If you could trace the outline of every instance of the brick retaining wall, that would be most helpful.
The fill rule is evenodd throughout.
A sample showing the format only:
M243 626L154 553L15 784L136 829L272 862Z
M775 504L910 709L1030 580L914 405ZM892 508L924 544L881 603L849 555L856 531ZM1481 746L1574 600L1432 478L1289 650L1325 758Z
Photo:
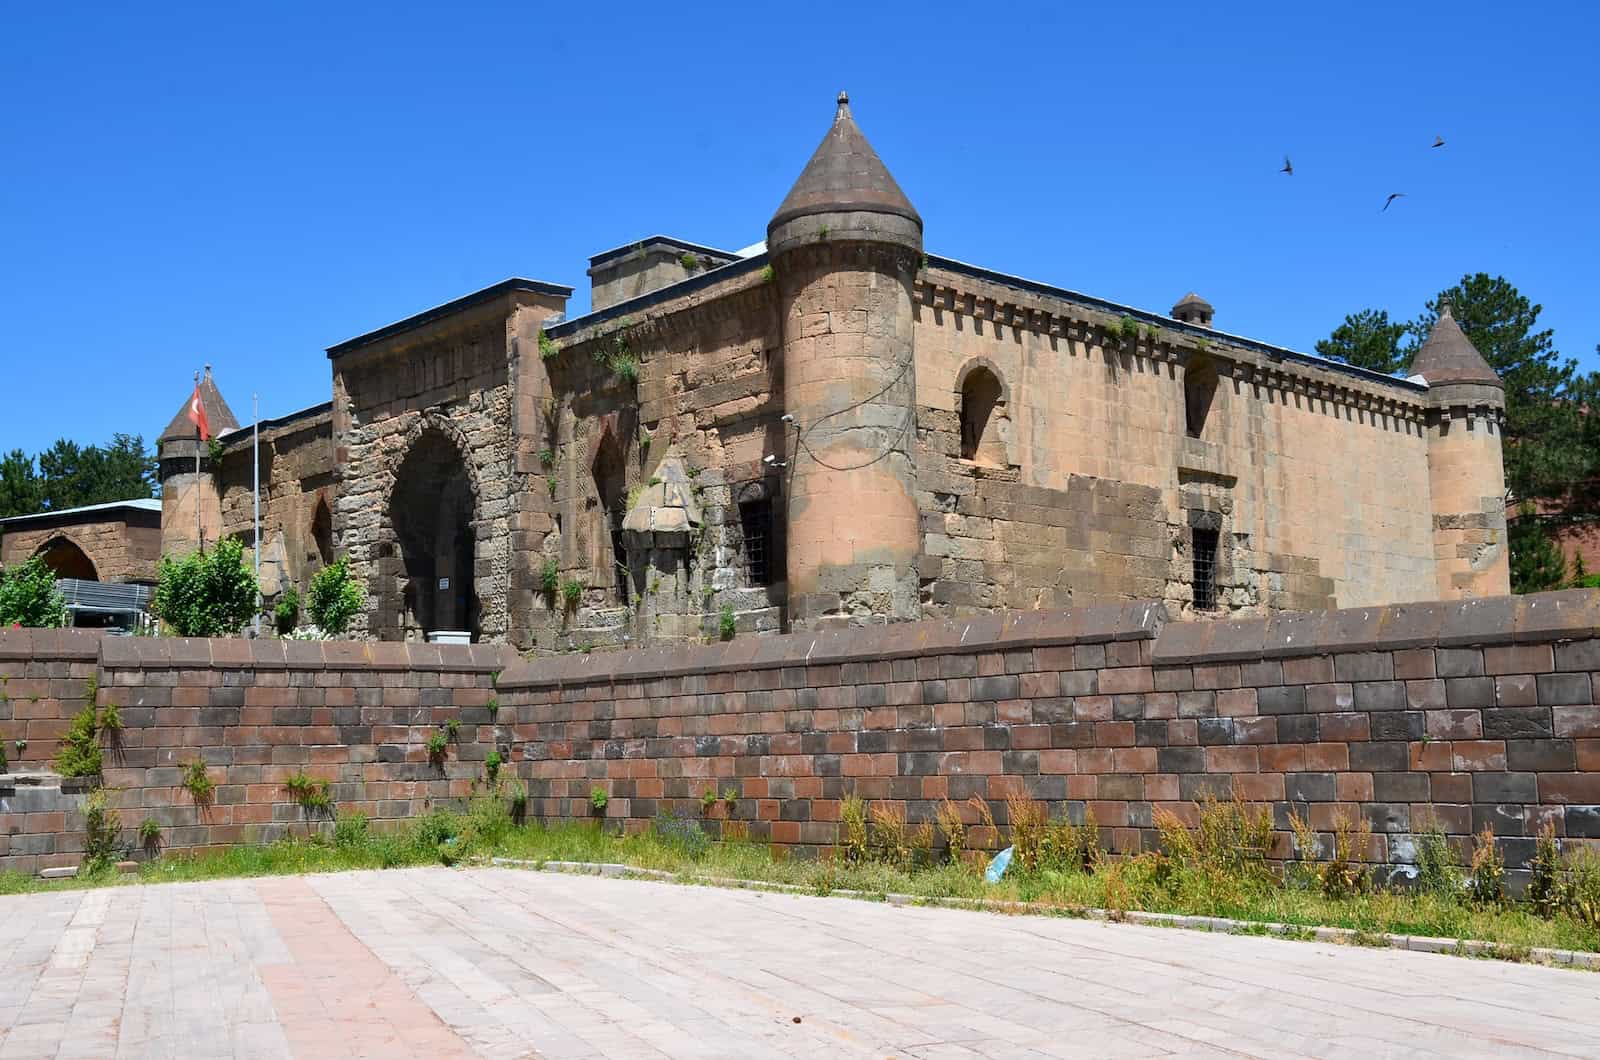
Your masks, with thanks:
M407 818L470 794L490 748L512 746L516 732L491 720L492 677L507 661L506 649L491 645L453 646L263 640L101 637L77 631L0 631L0 671L8 700L0 705L0 739L29 741L20 764L13 753L12 768L46 769L70 718L84 708L93 677L99 707L117 706L123 727L119 742L105 748L103 779L129 837L147 815L161 823L167 849L192 849L232 843L268 841L287 832L326 824L294 802L282 782L297 771L331 782L331 794L340 810L358 810L378 822ZM0 794L0 868L27 871L76 862L81 846L81 817L63 822L53 840L21 811L11 813ZM215 786L213 805L203 811L181 785L184 764L199 758ZM442 766L429 762L425 741L436 728L454 717L462 727Z
M1210 792L1270 804L1281 830L1292 807L1326 831L1340 812L1363 815L1375 828L1371 860L1403 865L1416 823L1434 815L1454 837L1493 826L1512 865L1524 865L1536 830L1548 821L1569 839L1600 839L1600 591L1290 615L1255 621L1168 623L1161 604L1136 604L761 638L697 647L519 660L508 649L374 643L112 638L76 631L0 631L0 734L17 767L42 769L90 690L123 716L121 748L107 751L105 777L130 833L147 814L162 822L169 849L258 841L316 825L281 786L297 770L330 781L337 806L393 822L470 794L491 747L509 753L504 775L528 780L536 814L588 819L591 788L608 790L607 818L640 829L662 811L700 817L703 792L737 789L733 815L755 836L806 851L833 844L842 796L902 802L912 822L928 819L940 798L986 797L1001 815L1007 792L1025 790L1061 814L1093 808L1108 844L1123 852L1151 845L1155 807L1192 815L1194 800ZM32 837L11 852L13 837L44 835L0 798L0 869L72 864L82 843L69 820L51 845ZM214 806L202 813L181 785L182 765L198 757L217 786ZM426 737L451 717L463 727L442 768L427 760ZM719 802L706 824L715 832L727 814ZM29 741L19 764L11 741Z
M1156 807L1193 817L1195 801L1208 793L1271 805L1278 828L1276 855L1289 856L1288 813L1294 808L1325 832L1341 812L1366 817L1375 831L1370 860L1397 865L1410 860L1412 825L1433 816L1460 841L1488 824L1499 834L1509 865L1525 865L1536 830L1549 821L1565 837L1600 838L1600 713L1593 690L1600 677L1600 592L1582 591L1281 616L1256 621L1167 623L1160 604L1139 604L737 641L712 647L534 661L511 666L499 682L505 702L536 719L528 745L535 812L546 817L588 817L591 787L609 791L607 814L637 828L664 811L701 817L700 796L711 787L739 790L734 816L755 836L802 848L833 844L843 795L901 803L912 823L930 819L938 799L988 798L1003 822L1003 796L1017 789L1075 816L1091 807L1113 849L1130 851L1153 846Z

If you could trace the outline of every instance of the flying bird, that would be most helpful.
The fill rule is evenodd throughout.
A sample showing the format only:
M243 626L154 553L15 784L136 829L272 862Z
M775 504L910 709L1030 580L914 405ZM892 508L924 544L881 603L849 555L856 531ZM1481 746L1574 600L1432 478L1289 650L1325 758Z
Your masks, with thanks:
M1401 197L1405 197L1405 193L1391 193L1387 198L1380 212L1384 212L1388 209L1392 202Z
M1284 159L1284 164L1280 172L1292 176L1294 172L1289 156L1286 155Z
M1435 141L1430 147L1437 148L1445 146L1445 140L1440 136L1436 136Z

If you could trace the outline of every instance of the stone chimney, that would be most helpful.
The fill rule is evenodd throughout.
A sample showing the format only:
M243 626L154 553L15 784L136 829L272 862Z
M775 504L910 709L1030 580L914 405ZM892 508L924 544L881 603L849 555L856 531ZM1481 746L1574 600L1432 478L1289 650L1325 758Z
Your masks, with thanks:
M1213 307L1196 293L1191 291L1172 307L1170 315L1178 321L1203 327L1212 327Z

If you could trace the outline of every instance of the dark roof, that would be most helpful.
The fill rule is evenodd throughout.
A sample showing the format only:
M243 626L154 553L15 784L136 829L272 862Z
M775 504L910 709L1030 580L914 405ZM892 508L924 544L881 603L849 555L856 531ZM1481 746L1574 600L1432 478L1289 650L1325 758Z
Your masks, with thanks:
M769 223L769 229L800 217L818 214L854 211L892 214L908 219L921 228L922 220L852 118L846 94L841 91L833 124Z
M201 400L213 438L239 426L238 422L214 382L208 365L199 384ZM197 427L188 417L192 393L186 393L181 405L172 420L158 438L157 443L172 440L187 440L197 437Z
M331 401L295 411L280 417L263 419L259 421L260 428L265 431L273 430L294 423L299 420L312 419L331 412L332 405ZM232 434L244 434L250 431L251 425L246 424L228 433Z
M514 291L523 291L565 299L570 297L573 291L572 287L541 281L513 277L428 310L326 348L327 357L334 359L357 348L418 328L434 321Z
M56 510L49 510L26 514L0 518L0 524L9 525L31 521L75 517L99 512L102 518L115 511L130 511L150 513L161 513L162 501L158 498L109 502ZM99 521L99 519L83 520L87 522Z
M1472 344L1456 322L1448 302L1442 302L1439 316L1432 331L1415 355L1411 367L1412 374L1422 376L1432 385L1446 383L1473 383L1503 387L1503 382Z
M1195 292L1192 291L1187 294L1177 303L1173 307L1174 310L1189 306L1198 306L1210 312L1213 308L1210 303L1201 297Z

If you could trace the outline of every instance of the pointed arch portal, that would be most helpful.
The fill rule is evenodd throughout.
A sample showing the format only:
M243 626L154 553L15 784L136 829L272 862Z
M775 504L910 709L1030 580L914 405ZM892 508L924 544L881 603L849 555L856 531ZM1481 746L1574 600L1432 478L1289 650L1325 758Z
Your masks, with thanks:
M404 604L404 636L411 640L439 630L462 630L471 632L475 641L480 633L480 607L475 589L476 498L464 455L452 438L438 430L424 430L411 446L398 470L390 500L390 518L401 553L400 594Z

